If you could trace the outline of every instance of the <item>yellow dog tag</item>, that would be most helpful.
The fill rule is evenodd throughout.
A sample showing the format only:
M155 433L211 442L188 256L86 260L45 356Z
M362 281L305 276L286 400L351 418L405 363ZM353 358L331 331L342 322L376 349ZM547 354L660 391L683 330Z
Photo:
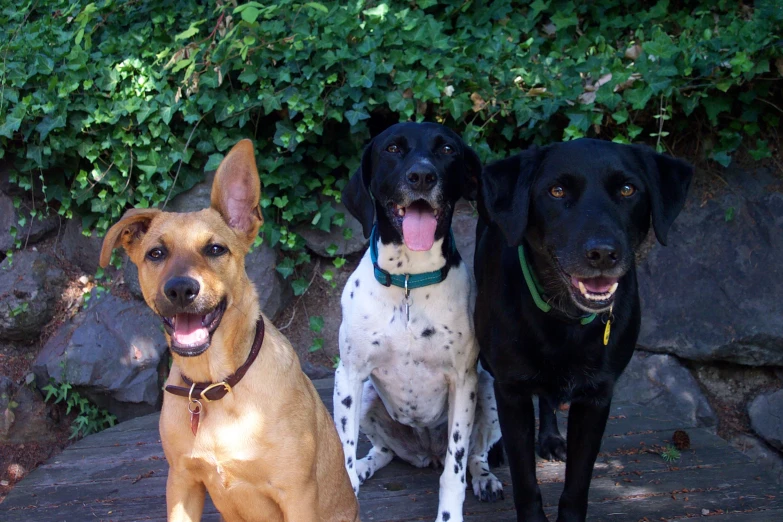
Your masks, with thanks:
M604 346L607 346L609 341L611 329L611 325L613 317L612 312L613 307L610 307L609 313L607 319L604 333L603 342Z

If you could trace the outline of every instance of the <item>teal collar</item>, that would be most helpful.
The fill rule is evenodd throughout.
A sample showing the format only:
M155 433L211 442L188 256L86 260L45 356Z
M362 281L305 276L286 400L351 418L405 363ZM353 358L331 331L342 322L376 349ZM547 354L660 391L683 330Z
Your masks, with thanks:
M378 237L377 224L374 224L370 237L370 254L374 269L375 279L383 285L388 287L392 285L409 290L439 283L446 279L450 268L448 260L444 267L435 271L417 274L391 274L378 266L378 246L377 248ZM452 252L456 252L456 248L453 233L450 229L450 236Z
M533 275L527 262L523 245L518 246L518 255L524 278L530 293L536 306L543 312L546 313L551 312L552 306L543 299L541 295L543 291L538 282ZM594 313L579 318L580 324L585 325L592 323L598 315Z

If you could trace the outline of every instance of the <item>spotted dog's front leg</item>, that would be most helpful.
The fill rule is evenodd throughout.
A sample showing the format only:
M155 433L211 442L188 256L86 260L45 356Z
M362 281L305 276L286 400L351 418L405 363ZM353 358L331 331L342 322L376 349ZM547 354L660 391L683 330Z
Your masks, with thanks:
M358 496L360 483L355 466L359 431L359 418L363 385L363 378L348 367L341 361L336 369L333 400L334 420L343 448L345 459L345 464L354 492Z
M475 400L478 380L475 367L467 369L463 375L459 375L449 385L449 412L448 449L444 464L444 470L440 478L439 503L439 509L436 522L462 522L463 518L462 512L466 488L465 483L469 443L473 426L475 409Z

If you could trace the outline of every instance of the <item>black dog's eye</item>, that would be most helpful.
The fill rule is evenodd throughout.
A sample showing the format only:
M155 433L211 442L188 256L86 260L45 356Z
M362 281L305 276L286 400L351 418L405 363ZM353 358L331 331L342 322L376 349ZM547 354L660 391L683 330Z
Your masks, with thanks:
M626 184L621 187L620 192L621 196L626 197L626 198L631 196L636 193L636 189L633 185L629 184Z
M400 150L398 146L394 144L390 144L386 149L387 152L395 154L400 152Z
M448 145L444 145L441 149L441 153L446 155L450 155L454 153L454 148Z
M216 244L209 244L205 250L205 254L211 257L217 257L222 255L227 252L226 248L220 245Z
M550 187L549 194L555 198L560 199L564 197L565 196L565 192L562 186L557 185Z
M162 248L156 247L147 252L146 257L150 260L155 261L159 261L163 260L166 256L166 251Z

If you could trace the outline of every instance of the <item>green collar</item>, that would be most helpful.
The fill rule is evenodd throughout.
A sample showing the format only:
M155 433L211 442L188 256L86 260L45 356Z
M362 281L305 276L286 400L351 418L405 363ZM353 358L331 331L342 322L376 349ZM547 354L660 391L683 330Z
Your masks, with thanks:
M518 254L519 260L527 286L535 304L542 312L547 313L551 311L552 306L545 301L541 295L543 291L538 282L534 277L527 262L523 245L518 246ZM580 324L585 325L592 323L598 315L594 313L579 318Z
M391 274L378 266L378 249L377 245L378 239L377 223L372 228L370 239L370 254L374 269L374 274L377 281L388 287L392 285L409 290L439 283L446 279L450 268L448 261L444 267L435 271L417 274ZM456 245L454 239L453 232L450 231L451 246L452 252L456 251Z

